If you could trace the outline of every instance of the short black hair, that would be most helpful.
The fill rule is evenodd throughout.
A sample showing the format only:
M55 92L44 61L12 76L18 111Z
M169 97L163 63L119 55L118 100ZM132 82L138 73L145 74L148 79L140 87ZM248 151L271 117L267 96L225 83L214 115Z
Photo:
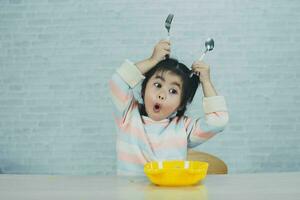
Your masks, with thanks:
M193 99L199 84L199 80L198 76L192 75L194 76L190 77L191 71L187 66L182 63L180 63L177 59L171 58L167 58L161 61L147 72L144 74L145 78L142 83L141 94L143 100L144 102L144 97L146 86L150 78L157 72L162 72L169 71L176 74L177 75L182 79L183 85L183 90L181 97L181 102L178 110L176 116L181 117L183 116L186 110L186 106L191 103ZM140 104L140 110L141 114L147 115L144 104Z

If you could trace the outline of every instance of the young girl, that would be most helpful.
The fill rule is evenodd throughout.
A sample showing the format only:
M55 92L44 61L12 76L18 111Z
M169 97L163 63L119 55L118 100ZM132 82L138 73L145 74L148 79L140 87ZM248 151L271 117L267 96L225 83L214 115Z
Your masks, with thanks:
M193 63L192 68L194 75L190 77L191 71L183 64L174 59L167 57L170 53L170 43L165 40L161 40L155 47L151 57L135 64L127 60L125 61L113 76L109 83L112 99L117 109L114 116L118 131L117 138L117 175L144 175L143 169L145 163L152 161L175 160L186 160L187 156L187 149L194 147L206 141L217 133L221 132L225 127L228 121L228 115L225 100L223 96L218 96L214 88L210 79L209 66L203 62L197 61ZM184 115L187 104L191 103L200 81L204 95L203 100L203 109L205 113L205 118L201 118L193 119ZM134 97L132 89L143 80L141 92L143 103L140 104Z

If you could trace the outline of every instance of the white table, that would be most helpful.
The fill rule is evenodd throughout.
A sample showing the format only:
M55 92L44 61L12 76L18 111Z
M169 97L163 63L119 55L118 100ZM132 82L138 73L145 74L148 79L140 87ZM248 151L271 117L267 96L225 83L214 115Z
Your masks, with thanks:
M159 187L151 184L146 178L140 177L94 176L54 176L32 175L0 175L0 200L14 200L18 199L22 200L33 199L44 200L51 199L55 200L60 199L84 200L119 199L164 199L171 200L182 199L187 200L193 199L216 200L214 199L223 200L227 199L230 200L236 199L245 200L249 199L254 200L261 199L266 200L270 199L275 200L300 200L300 172L295 173L243 174L215 175L208 175L204 181L196 186L182 187Z

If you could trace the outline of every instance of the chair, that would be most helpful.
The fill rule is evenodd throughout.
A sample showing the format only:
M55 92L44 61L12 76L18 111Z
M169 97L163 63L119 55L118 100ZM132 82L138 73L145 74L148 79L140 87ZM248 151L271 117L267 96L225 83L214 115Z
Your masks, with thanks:
M188 152L187 160L194 160L201 161L209 163L207 174L226 174L228 173L228 169L226 164L224 161L217 157L207 153L203 152L196 151L189 149Z

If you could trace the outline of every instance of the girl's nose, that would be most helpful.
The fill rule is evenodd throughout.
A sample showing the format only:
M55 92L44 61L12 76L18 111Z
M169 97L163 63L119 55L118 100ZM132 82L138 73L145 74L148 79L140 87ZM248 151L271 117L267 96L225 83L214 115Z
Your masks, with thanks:
M164 93L162 92L158 94L158 99L162 100L166 100L164 99L166 98Z

